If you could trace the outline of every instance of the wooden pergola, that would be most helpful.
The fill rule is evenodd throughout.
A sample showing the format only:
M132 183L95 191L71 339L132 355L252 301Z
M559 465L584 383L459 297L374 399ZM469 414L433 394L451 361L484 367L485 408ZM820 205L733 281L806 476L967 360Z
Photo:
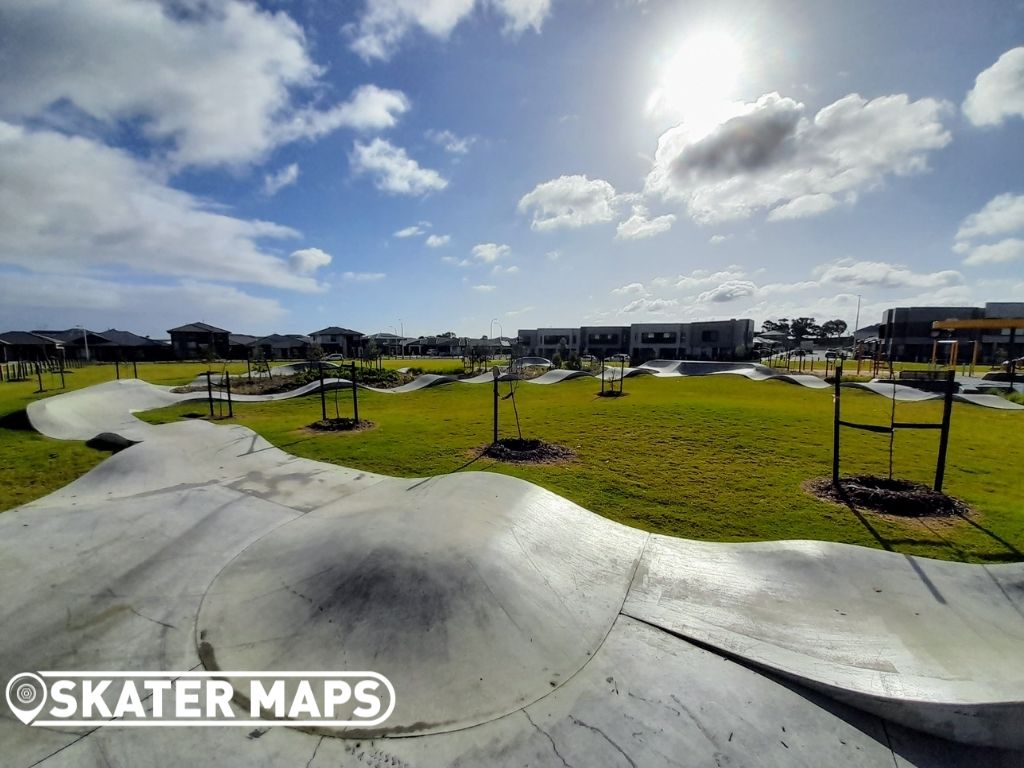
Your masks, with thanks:
M946 330L950 331L961 330L1000 331L1008 329L1009 333L1007 351L1009 379L1010 388L1013 389L1015 376L1014 349L1016 331L1024 328L1024 318L988 318L961 320L954 319L932 322L933 331ZM980 344L974 340L974 348L972 357L971 368L972 374L976 363ZM932 363L935 364L938 351L939 339L936 338L933 347ZM954 341L950 359L955 361L958 342Z

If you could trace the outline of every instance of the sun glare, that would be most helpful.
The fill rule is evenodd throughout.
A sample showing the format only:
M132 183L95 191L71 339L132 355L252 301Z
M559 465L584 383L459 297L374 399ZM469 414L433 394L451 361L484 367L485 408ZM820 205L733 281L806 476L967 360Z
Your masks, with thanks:
M649 102L649 111L653 114L668 115L692 124L695 128L717 118L725 105L735 98L743 63L741 49L734 37L723 31L709 29L694 33L684 39L669 56L661 68L658 85Z

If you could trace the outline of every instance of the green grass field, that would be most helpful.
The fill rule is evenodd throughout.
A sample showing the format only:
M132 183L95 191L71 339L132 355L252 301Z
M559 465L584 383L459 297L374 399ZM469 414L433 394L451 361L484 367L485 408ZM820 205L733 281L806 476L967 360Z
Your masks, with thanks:
M302 428L320 417L319 395L278 403L236 405L236 421L251 427L276 445L296 455L386 474L412 477L467 470L496 471L528 479L609 518L647 530L690 538L730 541L807 538L840 541L945 559L984 562L1024 559L1024 444L1017 437L1022 425L1021 414L990 411L962 404L955 404L945 490L966 500L975 510L971 518L948 521L897 520L820 501L801 490L803 481L830 473L832 395L779 382L756 383L736 377L628 380L623 399L598 398L595 380L579 380L551 386L519 385L516 396L524 434L574 448L578 458L565 464L532 466L502 465L478 455L491 436L491 391L489 386L451 385L404 395L360 392L360 416L376 423L375 429L358 433L311 434ZM931 483L934 471L938 432L898 432L895 447L895 476ZM888 436L845 430L843 474L888 473ZM890 401L868 393L843 391L844 419L888 424ZM939 421L940 403L898 404L897 421ZM151 412L143 417L157 424L195 411L194 404ZM511 400L501 402L501 435L516 435ZM338 393L338 413L351 416L350 394ZM328 416L335 414L335 395L328 394Z
M651 531L699 539L733 541L804 538L840 541L945 559L983 562L1024 560L1024 444L1020 439L1022 416L955 404L945 490L966 500L975 510L970 520L902 521L815 500L800 488L804 480L830 473L832 392L812 391L779 382L753 382L737 377L627 380L624 399L597 398L598 382L582 379L551 386L518 385L516 397L524 435L559 443L575 450L578 458L562 465L506 466L478 456L491 437L491 387L455 384L403 395L360 392L360 415L375 422L375 429L359 433L310 434L303 427L320 417L320 396L267 404L237 404L235 422L247 425L283 449L297 455L391 475L415 477L469 469L502 472L531 480L609 518ZM59 378L45 375L42 394L36 381L0 384L0 509L10 508L52 492L90 469L107 456L78 442L49 440L29 429L22 410L34 399L59 393ZM899 432L896 437L895 475L924 482L933 479L937 432ZM888 473L888 436L845 430L843 473ZM867 393L843 391L844 418L883 424L888 422L890 401ZM140 364L139 377L157 384L178 385L192 380L205 364ZM69 390L114 379L114 366L102 365L67 373ZM938 421L941 403L898 404L898 421ZM417 366L434 373L453 369L460 360L387 360L388 367ZM197 410L194 404L146 413L143 418L158 424ZM500 427L502 436L516 435L511 400L501 401ZM337 394L339 415L351 416L350 394ZM335 395L327 397L329 416L335 413ZM245 364L233 363L228 370L244 374Z

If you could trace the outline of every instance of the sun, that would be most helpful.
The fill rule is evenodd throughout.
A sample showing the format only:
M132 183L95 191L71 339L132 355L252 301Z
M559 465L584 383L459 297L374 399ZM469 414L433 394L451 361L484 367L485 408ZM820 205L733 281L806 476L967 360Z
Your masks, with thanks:
M659 69L658 84L648 103L648 110L653 114L669 115L694 124L702 124L714 119L724 106L735 99L743 66L742 50L735 37L722 29L705 29L692 33L679 42L664 59Z

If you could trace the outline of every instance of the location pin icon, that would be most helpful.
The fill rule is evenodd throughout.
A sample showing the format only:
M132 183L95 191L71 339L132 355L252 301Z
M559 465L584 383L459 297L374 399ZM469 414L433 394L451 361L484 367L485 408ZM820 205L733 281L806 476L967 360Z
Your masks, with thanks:
M47 700L47 686L41 677L32 673L22 673L12 678L8 683L6 689L7 704L14 715L24 724L28 725L43 708Z

